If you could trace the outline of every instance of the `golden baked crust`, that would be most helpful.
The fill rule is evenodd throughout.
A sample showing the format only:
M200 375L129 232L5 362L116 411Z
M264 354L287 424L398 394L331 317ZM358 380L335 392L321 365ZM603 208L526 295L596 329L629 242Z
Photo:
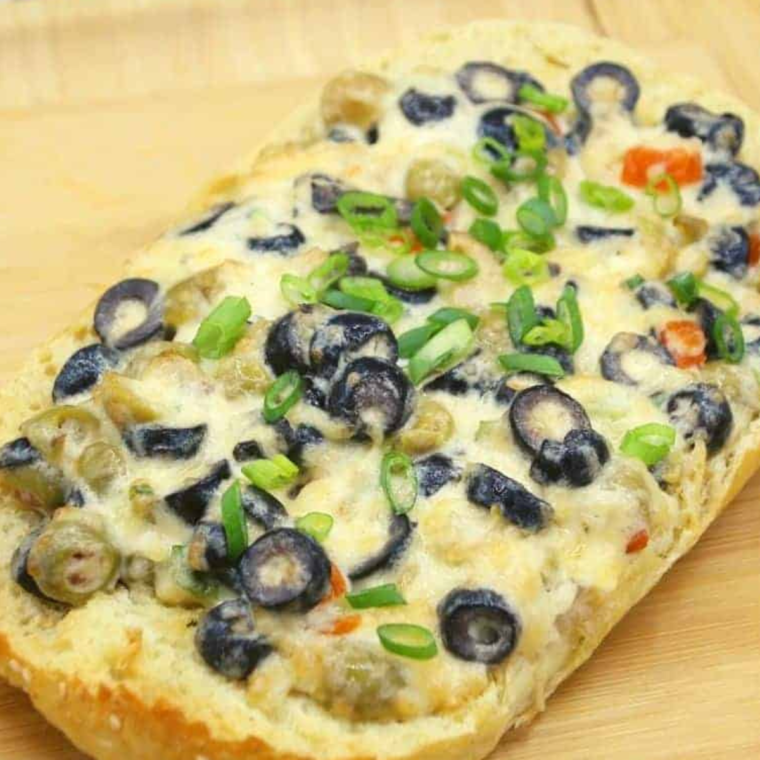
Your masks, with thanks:
M26 691L40 711L85 751L102 760L276 758L398 758L440 760L485 756L507 729L532 719L558 684L587 658L613 626L698 539L760 465L760 422L755 415L741 438L707 461L698 450L689 461L694 477L683 476L680 502L689 518L665 555L648 554L634 564L612 594L575 631L577 636L560 667L534 671L530 700L513 704L498 677L462 710L390 724L348 724L325 716L311 705L293 704L286 720L272 720L250 708L243 687L228 684L190 660L192 642L185 633L193 615L144 599L133 599L125 590L99 597L61 620L58 612L42 607L1 573L0 667L10 682ZM450 32L439 33L407 53L387 57L368 69L390 77L414 61L452 68L471 58L503 60L542 76L548 66L572 72L601 58L622 62L634 71L642 84L641 115L660 115L663 106L677 100L695 100L714 110L730 110L744 118L747 128L742 160L756 166L760 164L760 133L758 118L738 101L703 89L696 81L657 70L620 45L564 26L483 22ZM72 351L92 339L89 309L73 327L37 351L16 380L0 396L3 441L14 437L19 424L30 412L46 407L51 379ZM259 152L202 194L189 215L223 198L234 197L253 178L295 174L294 168L314 166L310 131L315 119L315 106L306 106L277 136L292 136L293 141ZM173 259L160 243L135 256L127 271L174 282L209 265L208 251ZM12 552L33 520L5 493L0 514L0 565L7 568ZM297 739L290 734L295 721L300 726Z

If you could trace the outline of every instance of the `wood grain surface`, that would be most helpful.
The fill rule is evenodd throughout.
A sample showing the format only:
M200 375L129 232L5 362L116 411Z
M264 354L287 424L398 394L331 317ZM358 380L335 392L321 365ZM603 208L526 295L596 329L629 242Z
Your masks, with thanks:
M30 348L61 328L119 274L122 259L135 247L157 235L197 187L268 133L301 99L329 75L397 42L410 41L433 27L487 17L509 17L570 22L631 43L672 68L697 73L760 108L760 4L755 0L542 0L332 0L33 0L0 5L0 289L2 316L0 381L12 376ZM697 547L615 630L594 658L562 687L535 724L508 737L493 756L499 760L747 760L760 758L760 477L755 479ZM84 760L82 755L35 713L22 693L0 684L0 760Z

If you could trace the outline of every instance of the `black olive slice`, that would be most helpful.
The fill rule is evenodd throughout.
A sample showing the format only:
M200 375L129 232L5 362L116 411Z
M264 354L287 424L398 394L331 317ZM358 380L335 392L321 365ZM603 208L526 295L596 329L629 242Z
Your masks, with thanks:
M539 531L547 525L554 513L550 505L527 490L519 483L493 468L484 464L476 464L467 479L467 498L472 503L488 509L496 506L506 519L518 527L531 532Z
M227 460L222 460L213 466L208 474L197 481L186 487L165 496L164 500L168 507L183 520L190 525L196 525L203 517L209 504L223 481L231 477L231 471Z
M196 648L207 665L215 671L228 678L238 680L244 680L254 671L260 662L272 652L272 648L265 637L256 631L251 607L245 600L236 599L223 602L207 612L200 621L195 637Z
M731 113L716 114L697 104L687 102L672 105L667 109L664 119L666 129L685 137L696 137L717 151L723 151L732 156L737 155L741 148L743 141L745 129L743 119Z
M544 122L532 117L522 109L509 106L500 106L484 112L478 123L477 134L479 138L490 137L503 145L511 152L518 148L516 136L512 124L512 120L515 115L530 119L541 125L545 133L548 147L553 147L557 141L555 134Z
M579 112L571 128L565 135L563 140L566 152L572 156L577 155L585 144L593 128L593 122L591 116L584 112Z
M224 526L217 522L201 521L196 526L189 544L187 554L188 565L195 571L205 573L226 568L229 564L228 545Z
M265 351L266 360L277 375L281 374L293 368L302 373L310 369L309 347L314 333L321 323L329 318L335 312L319 305L303 305L297 309L289 312L275 322L270 329L266 340Z
M254 251L279 253L277 254L284 255L296 250L304 243L306 239L301 230L295 225L284 223L277 226L284 230L282 233L267 237L252 237L248 238L247 243L248 249Z
M571 486L578 487L589 485L597 476L610 457L609 449L603 437L592 429L576 429L569 432L561 443L546 439L531 465L530 474L535 481L545 485L551 483L564 483Z
M445 455L437 453L415 461L415 466L418 482L419 493L424 497L429 497L435 494L447 484L461 479L462 469L457 466L451 458Z
M648 355L664 365L675 365L673 359L666 349L655 340L650 337L621 331L614 336L603 352L600 358L601 373L604 378L611 381L633 386L638 385L642 378L637 379L630 374L634 369L627 360L635 352ZM642 369L644 373L648 372L649 367L645 365Z
M635 232L634 228L619 228L603 227L587 225L578 225L575 230L576 235L579 241L585 244L592 243L611 238L629 238L634 236Z
M501 595L492 590L483 588L471 589L453 589L439 604L438 611L441 635L445 647L453 655L463 660L491 665L501 663L509 656L516 646L521 634L521 624L516 614Z
M572 80L570 86L573 99L579 112L591 115L595 104L609 104L622 111L630 113L634 111L640 95L640 85L630 70L623 66L612 62L602 61L591 65L580 71Z
M400 428L411 415L414 397L414 390L409 380L397 365L372 357L362 357L350 363L332 386L327 403L327 409L331 416L344 420L355 428L360 435L368 428L380 429L386 434L394 432Z
M737 162L718 162L706 164L705 169L705 178L697 199L703 200L711 195L717 188L719 184L724 184L730 188L739 201L740 205L747 207L753 207L760 204L760 176L757 171L748 165Z
M348 574L349 578L353 581L362 579L382 569L386 569L397 562L408 546L411 540L414 526L406 515L400 515L394 514L391 519L388 539L378 552L362 560Z
M330 585L331 563L321 546L310 537L294 529L278 528L265 534L255 541L242 556L239 563L239 575L246 594L251 601L264 607L300 611L307 611L320 601Z
M442 96L424 93L414 88L410 88L404 93L399 102L399 107L408 121L416 126L437 122L450 118L454 113L456 106L456 99L453 95Z
M748 232L742 226L720 226L708 237L708 245L711 255L711 263L714 268L727 273L736 279L740 279L747 274L749 263L750 244Z
M344 312L331 317L315 331L310 344L310 364L322 378L331 378L341 365L361 356L374 356L392 363L398 360L398 344L393 332L385 321L369 314L349 312Z
M666 409L672 422L686 440L691 441L698 439L704 440L709 453L714 454L722 448L731 433L733 422L733 416L729 402L717 386L705 383L696 383L680 390L669 398Z
M324 436L319 429L311 425L303 424L299 424L294 427L284 418L275 424L275 428L284 446L286 456L297 464L301 464L303 458L304 452L308 447L318 445L324 441Z
M250 519L266 530L270 530L276 527L286 520L288 515L284 506L275 496L253 485L248 485L241 491L243 508Z
M381 281L390 295L405 303L414 304L426 304L433 300L438 294L438 289L434 286L417 290L413 290L401 287L392 283L384 274L372 271L370 276Z
M215 225L217 221L236 205L232 202L225 202L215 206L211 209L200 219L188 227L177 233L181 236L187 236L197 234L208 230Z
M458 84L470 101L477 104L496 101L517 102L520 88L525 84L530 84L540 90L544 89L540 83L525 72L507 69L492 62L475 61L464 64L455 74Z
M313 174L309 176L311 195L311 203L314 210L321 214L331 214L337 212L337 203L340 197L350 189L345 183L326 174Z
M125 430L123 436L124 441L128 449L137 457L144 458L164 457L174 459L190 459L198 453L207 433L207 425L203 424L186 428L171 428L153 424L146 424L132 427Z
M678 305L668 288L664 284L656 282L645 282L635 290L635 297L644 309L647 310L654 307L663 306L674 308Z
M119 361L119 352L102 344L91 344L80 349L73 353L62 367L54 382L52 396L54 402L85 392L98 383L104 372L114 367Z
M28 563L29 555L34 544L41 534L43 529L41 527L34 530L27 535L13 553L11 560L11 577L17 584L27 592L41 599L48 601L52 601L43 594L36 582L28 570Z
M723 315L723 311L714 305L711 301L699 297L689 309L696 314L700 327L705 336L706 341L705 352L707 359L716 359L719 355L719 351L717 343L715 339L715 325L719 317Z
M591 428L589 418L581 405L569 395L550 385L537 385L521 391L513 399L509 412L509 419L516 441L529 453L535 455L546 440L561 442L570 430Z
M102 295L96 306L94 317L94 329L105 345L118 350L125 350L144 343L161 335L164 329L162 318L163 305L158 282L141 278L130 278L115 284ZM141 323L125 332L118 333L118 318L123 306L130 303L140 303L145 310L145 314Z
M249 460L266 458L262 448L256 440L250 440L242 441L235 445L232 453L233 459L237 462L244 462Z
M12 469L29 466L44 461L41 454L31 443L27 437L22 437L5 444L0 450L0 469Z

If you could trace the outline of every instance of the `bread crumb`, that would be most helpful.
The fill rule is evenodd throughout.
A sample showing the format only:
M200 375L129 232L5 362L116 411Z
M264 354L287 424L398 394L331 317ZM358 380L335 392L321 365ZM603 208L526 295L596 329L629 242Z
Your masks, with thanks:
M116 732L120 730L122 726L122 722L120 718L114 714L109 715L109 724L112 730Z

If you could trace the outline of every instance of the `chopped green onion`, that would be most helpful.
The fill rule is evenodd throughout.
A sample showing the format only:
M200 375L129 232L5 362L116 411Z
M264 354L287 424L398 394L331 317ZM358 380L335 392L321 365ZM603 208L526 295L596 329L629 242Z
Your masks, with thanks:
M404 306L399 299L390 296L386 299L381 301L375 301L372 306L371 313L381 318L389 324L395 323L404 313Z
M380 301L388 299L390 296L381 280L371 277L357 276L355 277L343 277L338 283L340 291L348 295L372 301Z
M525 150L521 149L511 154L509 158L500 160L491 165L491 174L505 182L517 182L534 180L542 175L547 165L547 158L545 152L538 150Z
M569 337L567 348L573 353L577 351L584 339L584 328L580 308L578 304L576 290L572 285L566 284L558 301L556 307L556 312L559 319L568 327Z
M525 151L544 151L546 144L546 133L543 124L537 120L521 114L517 114L512 118L511 123L520 150Z
M436 278L422 270L417 264L414 256L408 255L401 255L396 258L390 263L386 269L387 276L391 283L403 288L413 290L420 290L432 287L436 284Z
M193 340L193 344L202 358L218 359L230 352L246 330L246 323L251 314L251 307L246 297L240 297L228 296L202 321Z
M416 202L412 210L410 221L411 228L422 245L428 248L434 248L439 242L444 229L443 221L435 205L427 198L423 197Z
M491 137L483 137L474 146L472 150L473 159L478 163L485 165L489 165L496 160L508 158L509 152L503 144Z
M479 269L477 262L469 256L463 253L445 250L438 251L424 251L416 257L416 263L421 269L429 274L439 278L455 281L464 281L477 276Z
M350 265L350 258L348 254L343 252L337 252L332 254L320 265L310 272L307 279L312 288L318 293L322 293L345 275Z
M502 232L500 226L493 220L482 218L477 218L472 223L469 229L469 234L476 240L486 246L493 251L500 251L502 248Z
M384 455L381 465L381 473L380 482L393 512L397 514L404 514L410 511L416 503L418 492L418 482L414 463L409 456L401 452L389 451Z
M669 218L675 216L680 212L682 205L681 195L679 186L675 179L669 174L663 173L650 179L645 189L645 193L652 197L655 211L660 217ZM664 190L660 190L659 187L664 182L666 186Z
M719 357L731 363L735 364L741 362L745 352L745 343L741 327L735 317L727 314L722 314L716 319L713 329L713 335L717 348Z
M582 180L579 187L581 199L587 204L593 207L599 208L612 213L621 213L629 210L633 207L635 202L633 198L624 192L613 186L608 186L588 180Z
M655 465L668 455L676 439L676 431L672 426L656 423L649 423L634 428L626 432L620 447L621 452L627 455L638 458L648 466Z
M492 216L497 213L499 205L497 196L493 188L484 181L478 178L471 176L466 176L462 181L461 189L462 195L469 205L482 214L486 216Z
M280 280L280 291L286 301L292 305L296 305L304 303L316 303L318 299L318 295L316 289L311 285L307 279L291 274L283 274Z
M665 283L669 287L679 304L688 307L695 301L698 296L698 281L692 272L684 272L676 275Z
M408 253L412 247L412 237L408 230L404 229L380 229L376 230L359 232L358 237L362 246L374 249L384 249L393 254L401 254Z
M436 333L440 331L441 327L434 324L426 324L410 330L402 334L398 340L399 356L402 358L410 358L426 344Z
M345 594L346 602L354 609L365 609L392 606L406 605L406 602L395 583L389 583Z
M358 230L392 229L398 226L397 213L392 201L384 196L366 192L351 191L343 194L337 201L337 210L353 229Z
M408 368L409 376L415 385L419 383L434 371L442 369L459 361L469 354L474 342L473 332L466 319L460 319L448 325L435 335L411 358Z
M523 343L530 346L536 346L550 344L556 344L565 347L569 344L570 338L570 331L567 325L563 322L557 319L544 319L540 324L533 327L523 336Z
M503 231L503 249L508 252L510 248L517 248L529 250L538 253L544 253L552 250L555 246L555 239L551 233L543 236L535 237L528 234L521 230L512 230L508 231Z
M627 288L631 290L635 290L646 281L640 274L636 274L631 277L623 281L623 283Z
M564 224L567 218L568 210L568 200L566 192L561 182L557 177L544 174L538 178L537 186L539 198L547 203L553 211L556 222L556 224L560 226Z
M442 307L432 314L426 319L430 322L444 327L460 319L465 319L473 331L479 323L479 317L472 313L466 310L454 307Z
M323 303L336 309L356 311L371 313L375 302L369 299L349 295L335 289L330 289L325 293L321 299Z
M540 319L537 313L532 292L529 286L524 285L517 288L510 297L507 303L507 320L510 336L515 347L520 345L525 335L535 326L539 324Z
M223 494L221 504L222 521L227 543L227 551L229 559L234 563L244 553L248 546L248 532L246 516L242 504L242 499L240 483L236 480Z
M552 207L545 201L539 198L532 198L522 203L518 208L516 214L517 221L522 230L529 235L536 237L541 237L551 233L552 228L556 226L557 221Z
M568 99L558 95L548 93L541 90L532 85L526 83L521 86L518 92L518 100L530 103L550 113L555 114L561 113L567 108L569 103Z
M525 284L530 285L537 285L550 279L550 272L548 263L543 256L524 249L510 249L502 267L503 273L508 280L514 284L519 285Z
M283 418L292 407L296 404L303 394L303 381L298 372L292 370L286 372L276 379L268 389L264 397L263 416L266 422L271 424Z
M242 467L242 472L254 485L267 491L285 486L294 481L298 475L300 469L284 455L279 454L269 459L258 459Z
M334 521L333 517L327 513L317 512L311 512L296 519L295 526L298 530L308 535L320 543L324 541L328 536L333 527Z
M421 626L409 624L385 624L377 628L377 633L380 641L384 648L391 653L417 660L426 660L434 658L438 652L437 644L433 635L428 629Z
M690 272L681 272L666 282L666 284L677 299L678 303L688 308L695 302L698 297L703 297L731 316L736 316L739 312L740 308L738 303L730 293L704 282L696 277Z
M697 280L697 291L700 296L704 297L730 316L735 316L739 313L740 307L738 303L731 294L723 290L708 284L701 280Z
M559 378L563 377L565 373L559 361L549 356L538 354L532 354L515 353L511 354L504 354L499 356L499 362L504 369L511 372L527 372Z

